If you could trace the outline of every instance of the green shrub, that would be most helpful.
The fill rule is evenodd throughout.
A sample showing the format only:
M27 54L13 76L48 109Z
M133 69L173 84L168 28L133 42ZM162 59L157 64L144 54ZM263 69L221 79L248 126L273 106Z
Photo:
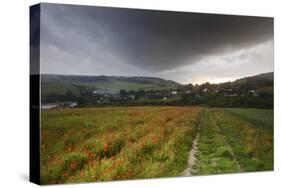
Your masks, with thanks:
M109 144L107 151L105 151L105 155L106 157L110 157L115 155L120 152L121 148L125 145L125 141L123 139L119 138L113 141L113 142Z
M102 141L97 139L91 140L88 142L86 147L94 154L94 157L104 158L105 157L109 158L110 157L115 155L120 152L121 148L125 145L125 143L124 139L120 138L118 138L111 141L108 143Z
M75 174L75 173L83 168L86 163L88 159L89 158L85 155L81 153L72 153L67 155L66 154L62 168L63 172L66 173L68 174L66 175L71 175Z
M77 134L79 135L74 135L66 138L64 141L65 148L66 147L72 146L78 143L81 139L81 135Z

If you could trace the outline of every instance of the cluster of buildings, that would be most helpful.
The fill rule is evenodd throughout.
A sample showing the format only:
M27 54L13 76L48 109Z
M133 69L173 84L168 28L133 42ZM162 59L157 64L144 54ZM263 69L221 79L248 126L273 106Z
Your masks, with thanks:
M217 88L211 89L207 88L203 88L201 93L209 94L207 93L221 95L225 97L237 97L241 96L242 97L247 95L248 96L252 96L256 97L258 96L258 92L254 89L249 89L231 88Z
M152 99L159 99L165 101L172 98L178 100L185 96L189 96L189 98L197 99L207 96L235 97L251 96L256 97L258 96L258 92L254 89L246 89L226 87L220 87L217 85L213 86L209 85L193 86L192 85L188 87L180 87L172 89L164 89L158 90L154 89L148 90L138 90L136 91L132 90L130 91L122 90L118 93L112 91L107 89L102 89L86 88L80 90L80 96L76 96L76 101L63 101L50 103L46 103L41 105L41 109L66 108L71 108L79 106L79 99L86 99L84 103L92 104L108 104L132 102L136 102L139 100L148 102Z

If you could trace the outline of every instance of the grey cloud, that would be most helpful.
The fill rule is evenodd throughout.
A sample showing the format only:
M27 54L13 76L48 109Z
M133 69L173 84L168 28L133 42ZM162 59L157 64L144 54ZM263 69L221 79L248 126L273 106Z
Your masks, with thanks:
M158 11L130 9L111 8L84 6L58 5L52 4L42 4L42 32L41 43L46 64L50 61L64 61L65 58L69 61L63 63L64 66L82 63L87 59L93 64L86 70L75 70L82 72L95 72L95 68L98 64L102 64L110 69L116 67L113 65L124 66L125 70L130 70L135 67L149 74L155 74L177 68L195 64L206 56L231 53L242 48L247 48L272 40L273 36L273 18L255 17L232 16L209 14L198 14L179 12ZM63 53L56 58L52 57L53 53L49 51L48 46L54 46ZM51 68L45 64L45 72L50 72ZM64 56L75 56L75 62ZM102 72L99 74L107 74L107 72ZM117 74L122 74L122 72L114 72ZM57 68L57 71L64 71ZM231 62L231 58L227 60ZM114 73L112 69L110 72Z

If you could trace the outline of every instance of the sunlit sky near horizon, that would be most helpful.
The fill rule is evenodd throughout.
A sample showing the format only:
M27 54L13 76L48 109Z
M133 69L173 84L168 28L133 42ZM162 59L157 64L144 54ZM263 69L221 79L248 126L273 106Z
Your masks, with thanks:
M192 13L159 11L81 6L50 4L42 3L41 8L41 26L40 51L41 73L56 74L125 76L141 76L158 77L178 82L183 84L192 83L202 83L206 82L215 83L230 81L240 78L273 71L273 19L261 17L230 16L211 14L196 14Z

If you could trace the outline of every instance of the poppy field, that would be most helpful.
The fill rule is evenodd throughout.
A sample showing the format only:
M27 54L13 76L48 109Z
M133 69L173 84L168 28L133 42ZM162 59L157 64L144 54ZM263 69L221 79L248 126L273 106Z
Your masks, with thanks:
M56 109L42 112L41 137L41 180L43 184L82 182L144 178L148 178L168 176L177 176L185 167L187 158L187 154L190 149L197 130L198 123L202 109L195 107L116 107L112 108L100 108Z
M273 110L245 109L233 109L190 107L185 107L147 106L145 107L112 107L90 108L70 108L46 110L41 111L41 184L90 182L149 178L182 176L185 169L190 165L188 161L192 149L194 153L194 164L190 167L192 175L273 170ZM195 149L193 141L198 137L198 142Z

